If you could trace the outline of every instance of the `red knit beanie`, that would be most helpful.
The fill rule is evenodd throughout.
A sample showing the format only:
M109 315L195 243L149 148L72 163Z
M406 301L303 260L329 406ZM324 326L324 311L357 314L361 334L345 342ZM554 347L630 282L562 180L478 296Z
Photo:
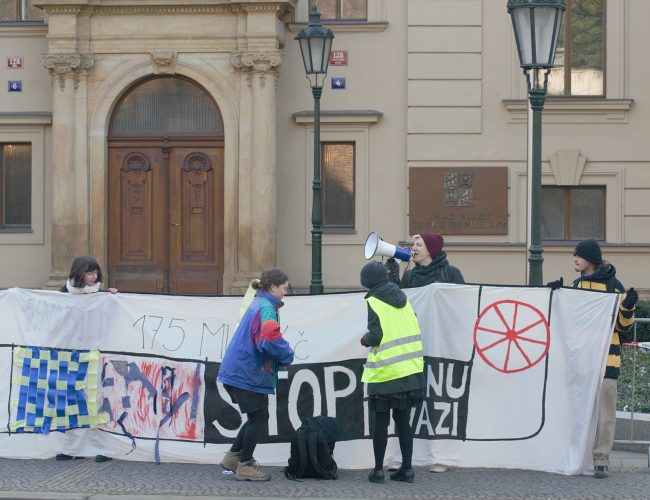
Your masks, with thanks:
M419 234L419 235L423 240L431 258L434 259L440 254L444 245L444 240L442 236L438 234L428 232L424 232Z

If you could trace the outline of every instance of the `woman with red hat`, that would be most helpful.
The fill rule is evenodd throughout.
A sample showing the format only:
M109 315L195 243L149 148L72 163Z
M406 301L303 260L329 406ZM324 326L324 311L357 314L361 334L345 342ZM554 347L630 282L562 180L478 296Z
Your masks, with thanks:
M464 284L465 282L461 272L458 268L450 265L447 259L447 253L443 251L444 239L440 234L426 232L414 235L411 249L415 265L413 269L406 270L400 281L399 274L399 267L394 258L389 259L386 266L391 280L403 288L410 288L419 287L438 282Z

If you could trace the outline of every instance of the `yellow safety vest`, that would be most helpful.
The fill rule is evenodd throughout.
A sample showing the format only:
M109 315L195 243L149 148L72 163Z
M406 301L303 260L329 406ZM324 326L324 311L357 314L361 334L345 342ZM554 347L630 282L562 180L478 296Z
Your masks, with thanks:
M371 349L368 355L361 381L368 383L378 383L398 379L413 374L422 372L424 368L423 349L419 327L416 316L409 302L402 308L396 308L374 297L370 297L366 299L369 305L378 316L383 335L380 345Z

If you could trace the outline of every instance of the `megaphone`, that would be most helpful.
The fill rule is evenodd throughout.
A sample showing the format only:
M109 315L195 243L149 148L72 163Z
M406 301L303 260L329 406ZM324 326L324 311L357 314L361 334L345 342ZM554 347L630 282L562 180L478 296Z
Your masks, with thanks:
M405 262L409 261L411 257L411 253L409 249L393 245L382 240L382 239L376 232L371 232L366 239L364 250L365 258L369 260L376 256L386 256L395 258Z

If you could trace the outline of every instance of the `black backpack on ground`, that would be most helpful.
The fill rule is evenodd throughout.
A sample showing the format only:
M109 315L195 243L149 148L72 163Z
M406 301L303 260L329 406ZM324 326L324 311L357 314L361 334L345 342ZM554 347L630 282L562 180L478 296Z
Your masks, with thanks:
M334 450L335 444L339 437L340 431L337 418L322 416L306 418L299 429L295 433L291 440L291 447L288 465L284 470L285 475L288 479L305 478L337 479L337 465L332 455Z

